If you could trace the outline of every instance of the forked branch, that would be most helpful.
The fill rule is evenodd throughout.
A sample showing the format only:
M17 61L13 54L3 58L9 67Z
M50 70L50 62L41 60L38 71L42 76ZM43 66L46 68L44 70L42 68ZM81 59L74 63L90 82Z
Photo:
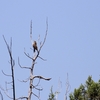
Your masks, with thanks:
M12 75L12 80L13 86L12 84L13 88L13 100L15 100L15 89L14 76L14 69L15 61L13 60L12 53L12 39L11 37L10 45L10 47L6 41L5 37L4 36L3 34L3 38L6 44L7 48L10 58L10 62L12 74L11 77ZM6 95L9 97L7 94ZM5 93L6 93L6 92L5 91Z
M48 19L46 19L46 31L45 36L43 42L44 43L40 42L40 49L39 47L38 52L34 59L35 61L37 58L38 57L43 60L46 61L46 59L43 59L43 58L39 56L41 49L43 46L46 40L46 39L48 32ZM32 45L33 48L33 44L32 33L32 22L31 20L30 29L30 37ZM40 40L40 35L39 38ZM29 58L30 58L30 57L29 56Z
M40 76L34 76L30 79L40 78L39 79L47 80L47 81L51 80L51 78L47 78Z
M34 56L32 57L30 57L30 55L28 53L24 52L25 55L32 60L32 64L31 67L22 67L20 64L19 60L18 58L18 63L21 68L31 69L30 70L30 76L28 80L25 81L25 80L21 82L27 82L29 79L30 82L29 83L29 87L28 96L26 97L21 97L18 99L24 99L31 100L31 98L32 94L38 98L39 100L40 96L38 96L38 95L33 93L33 89L35 89L39 91L39 95L40 95L40 91L44 90L41 88L37 88L39 87L40 79L41 79L48 81L52 79L50 78L46 78L42 76L37 76L39 75L35 76L34 76L33 72L34 68L34 66L36 62L35 62L37 58L39 58L43 60L44 61L46 61L46 59L44 59L40 56L40 52L46 40L48 32L48 18L46 21L46 31L45 36L43 42L40 42L40 46L38 46L36 41L33 42L32 35L32 21L31 19L30 26L30 38L33 49L32 48ZM37 84L35 85L33 85L33 80L36 78L38 78L39 80ZM39 42L40 39L40 35L38 40Z
M18 59L18 63L21 68L30 69L32 68L29 67L22 67L20 64L19 57Z

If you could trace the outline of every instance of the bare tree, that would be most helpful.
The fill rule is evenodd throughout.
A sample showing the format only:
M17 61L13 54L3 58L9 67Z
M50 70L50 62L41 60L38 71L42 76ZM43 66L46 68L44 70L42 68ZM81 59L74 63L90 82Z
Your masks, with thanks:
M62 86L62 83L59 77L58 85L57 89L55 93L55 99L58 100L58 95L60 94Z
M66 86L66 90L64 100L67 100L67 96L69 91L70 91L71 87L69 83L68 74L69 73L67 73Z
M7 44L9 43L7 43L5 38L3 35L3 38L6 44L7 48L10 58L10 63L9 61L11 68L11 73L12 71L11 75L7 74L2 70L2 73L6 76L8 76L12 78L12 81L10 82L5 82L6 86L6 89L5 89L0 86L0 87L9 98L15 100L21 100L19 99L23 100L21 99L31 100L32 95L33 95L39 99L40 99L40 91L44 90L42 89L44 88L38 88L39 84L41 79L48 81L52 79L50 78L46 78L42 76L38 75L34 75L33 70L34 70L34 66L36 63L36 59L38 58L44 61L46 61L46 59L45 59L40 56L40 52L46 40L47 35L48 31L48 20L46 20L46 31L45 36L43 42L40 42L38 47L37 42L37 41L34 41L33 43L32 36L32 22L31 20L30 27L30 39L32 44L33 56L32 58L28 53L27 54L24 50L24 54L31 60L32 60L32 65L30 67L24 66L25 67L21 66L19 58L18 59L18 63L21 68L29 69L30 70L30 74L28 78L26 80L20 81L23 82L28 82L29 80L29 85L28 96L18 97L20 98L15 98L15 93L16 95L15 91L15 87L14 74L14 70L15 62L12 56L12 39L11 37L10 45ZM36 78L40 80L38 82L35 86L33 83L34 79L37 79ZM13 96L11 96L8 94L8 90L12 90L11 89L13 90ZM35 94L33 91L33 89L35 89L39 91L39 95ZM11 84L13 86L9 89L8 89L7 84ZM2 99L3 100L3 97L1 93L0 92ZM39 38L38 40L39 43ZM39 37L40 39L40 36Z
M28 79L27 80L23 80L22 82L26 82L29 81L29 87L28 96L20 97L17 99L22 99L31 100L31 96L33 95L37 97L39 99L40 99L40 95L38 95L34 93L33 94L33 89L35 89L39 91L39 93L42 89L43 88L38 88L40 82L40 78L41 79L48 81L52 78L46 78L42 76L38 75L40 76L36 75L36 77L33 72L34 68L34 66L36 63L36 59L39 58L44 61L46 60L41 57L40 56L40 52L46 40L47 35L48 31L48 20L46 20L46 27L47 25L46 30L45 36L43 41L42 43L41 41L39 45L41 46L38 46L36 41L33 41L32 36L32 22L31 20L30 27L30 37L32 45L33 50L32 48L33 52L33 57L31 57L28 53L24 52L24 53L28 58L32 60L32 63L31 67L22 67L20 64L20 62L18 58L18 63L21 68L29 69L30 71L30 75ZM33 82L35 78L38 78L39 80L37 84L38 85L33 85ZM39 40L37 41L39 42Z
M11 75L5 74L2 69L2 73L6 76L10 76L12 79L12 81L10 82L6 82L6 89L4 89L1 87L0 87L8 97L14 100L15 100L15 87L14 74L14 70L15 62L12 56L12 39L11 37L10 45L10 47L6 41L5 37L4 36L3 34L3 38L6 44L7 48L10 58L10 63L9 61L11 68L11 73L12 71ZM8 94L8 90L12 90L11 89L13 90L13 97L9 96ZM7 84L11 84L12 88L8 89Z

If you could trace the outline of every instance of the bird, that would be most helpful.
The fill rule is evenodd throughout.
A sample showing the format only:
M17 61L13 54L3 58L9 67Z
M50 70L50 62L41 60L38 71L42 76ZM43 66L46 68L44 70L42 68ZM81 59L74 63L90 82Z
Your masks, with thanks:
M33 47L35 53L35 49L36 50L38 51L37 42L35 41L34 40Z

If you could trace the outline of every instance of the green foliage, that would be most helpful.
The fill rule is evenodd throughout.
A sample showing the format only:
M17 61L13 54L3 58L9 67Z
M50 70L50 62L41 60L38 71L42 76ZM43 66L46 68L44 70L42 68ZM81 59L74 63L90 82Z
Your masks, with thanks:
M48 100L55 100L55 93L54 95L53 91L51 86L51 94L50 92Z
M90 75L86 81L86 84L84 85L81 84L79 88L74 90L74 93L71 93L69 96L70 100L100 100L100 80L97 82L95 82L93 81L91 76Z

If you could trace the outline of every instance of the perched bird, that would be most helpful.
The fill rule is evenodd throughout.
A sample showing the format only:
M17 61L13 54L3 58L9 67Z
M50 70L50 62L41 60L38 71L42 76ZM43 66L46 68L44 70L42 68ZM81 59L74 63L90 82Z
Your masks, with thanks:
M36 49L38 52L38 49L36 41L34 41L33 45L34 51L34 53Z

